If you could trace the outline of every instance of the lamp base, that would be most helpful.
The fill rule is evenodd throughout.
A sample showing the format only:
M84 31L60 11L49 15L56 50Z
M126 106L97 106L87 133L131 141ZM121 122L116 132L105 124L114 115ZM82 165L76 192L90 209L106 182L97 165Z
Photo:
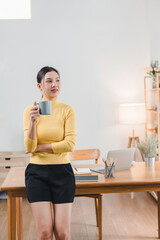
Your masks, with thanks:
M137 142L138 141L139 143L139 137L137 136L132 137L134 136L130 136L129 139L128 144L128 148L135 147L135 142Z
M137 136L135 136L135 131L133 128L132 132L132 136L129 137L128 145L128 149L129 148L133 147L131 146L135 147L135 141L138 141L139 143L139 137Z
M129 136L128 147L128 148L135 147L136 147L135 144L135 142L139 142L139 137L137 136L135 136L135 132L133 128L132 135L133 136ZM144 157L141 151L140 152L142 159L142 161L144 161ZM135 157L134 155L134 159L135 161Z

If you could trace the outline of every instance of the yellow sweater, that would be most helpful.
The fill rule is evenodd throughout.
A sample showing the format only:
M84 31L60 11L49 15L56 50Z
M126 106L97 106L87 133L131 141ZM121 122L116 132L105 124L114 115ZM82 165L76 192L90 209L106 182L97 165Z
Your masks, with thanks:
M30 110L34 105L27 107L24 111L23 117L24 135L24 144L27 151L32 153L31 155L30 163L39 164L60 164L69 163L68 152L73 151L76 141L76 124L75 113L72 107L68 105L64 104L60 102L59 103L58 99L52 101L52 115L40 115L40 118L36 122L36 132L37 138L34 140L30 139L27 135L29 125L30 117ZM33 153L35 150L38 144L48 144L50 142L54 153L41 152Z

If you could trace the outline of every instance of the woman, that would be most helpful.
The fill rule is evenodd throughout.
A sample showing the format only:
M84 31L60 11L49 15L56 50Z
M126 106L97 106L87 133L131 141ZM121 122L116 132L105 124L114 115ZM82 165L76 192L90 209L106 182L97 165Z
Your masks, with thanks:
M69 161L68 153L74 150L76 139L76 132L75 113L72 107L59 102L57 98L60 92L61 86L60 76L58 71L51 67L44 67L38 72L37 79L37 87L42 91L42 101L52 101L52 115L41 115L35 101L33 106L30 106L25 109L23 118L24 130L24 141L27 152L32 152L30 162L26 169L25 176L25 180L27 195L27 197L31 205L32 210L36 225L38 240L51 240L54 232L56 240L71 240L70 232L71 214L72 203L74 199L75 189L75 180L72 168ZM52 212L52 206L51 202L53 203L54 221L53 225Z

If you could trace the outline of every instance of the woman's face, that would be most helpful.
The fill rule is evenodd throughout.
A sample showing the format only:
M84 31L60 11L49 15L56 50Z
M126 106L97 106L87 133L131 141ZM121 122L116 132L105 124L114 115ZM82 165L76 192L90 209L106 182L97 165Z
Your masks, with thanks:
M43 96L44 99L47 100L51 100L55 99L59 95L61 87L60 77L59 76L55 71L51 71L46 73L44 78L42 79L41 83L38 83L37 86L42 92Z

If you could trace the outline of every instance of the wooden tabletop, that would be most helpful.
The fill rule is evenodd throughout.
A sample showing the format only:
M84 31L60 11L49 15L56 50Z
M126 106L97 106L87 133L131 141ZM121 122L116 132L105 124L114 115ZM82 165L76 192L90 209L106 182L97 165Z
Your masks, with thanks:
M127 184L132 185L132 184L141 185L153 184L159 186L160 184L160 162L155 162L155 166L154 168L150 167L146 167L144 162L138 162L128 170L120 171L115 173L115 178L106 178L105 179L104 174L94 172L91 174L98 175L98 181L96 182L76 182L76 187L81 187L84 185L89 187L96 186L116 186L120 185L122 186ZM24 189L25 187L25 167L12 167L2 185L1 190L5 191L9 190ZM88 167L92 168L96 165L89 164L91 165L78 165L78 167Z

